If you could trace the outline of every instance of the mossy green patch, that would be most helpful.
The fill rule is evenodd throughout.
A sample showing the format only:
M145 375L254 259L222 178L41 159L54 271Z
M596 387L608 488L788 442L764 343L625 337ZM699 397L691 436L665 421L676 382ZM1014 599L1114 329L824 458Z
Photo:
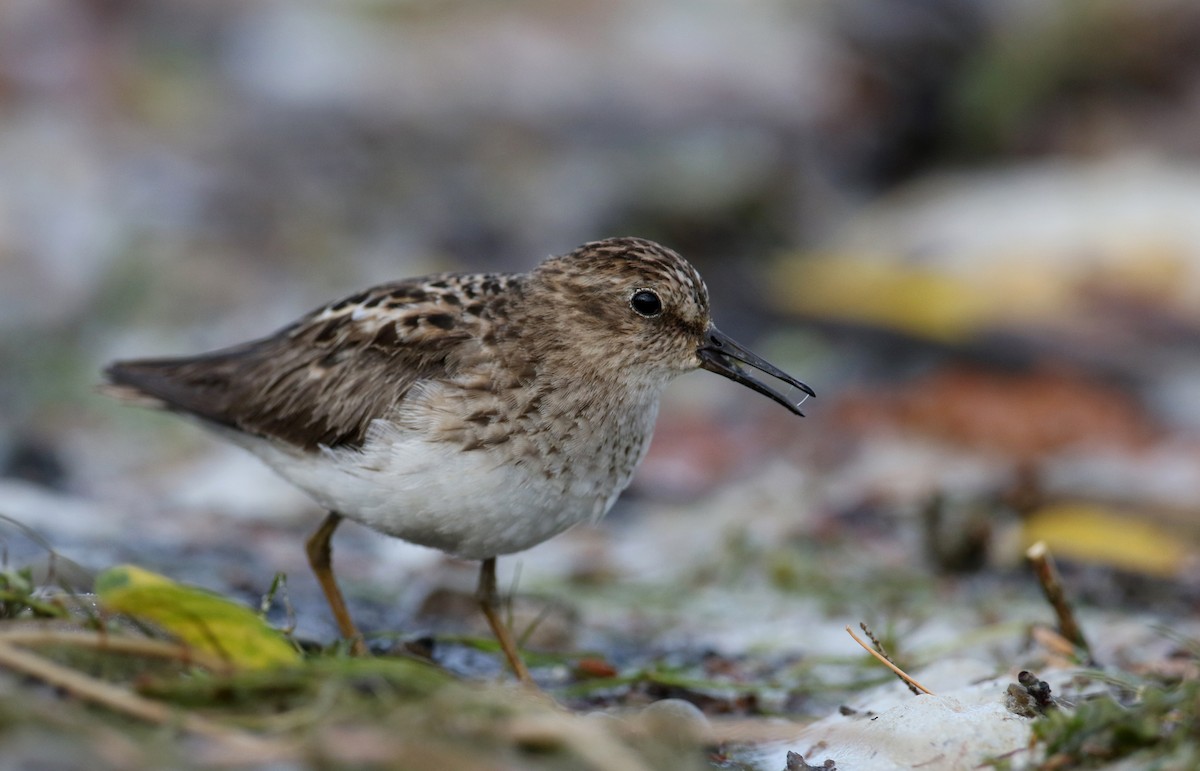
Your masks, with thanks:
M1084 768L1106 766L1118 760L1146 760L1146 765L1139 767L1194 768L1200 759L1195 738L1200 735L1200 683L1194 680L1172 685L1145 685L1136 689L1137 697L1129 704L1123 704L1112 698L1100 698L1084 702L1073 710L1056 710L1034 724L1034 736L1045 746L1045 768Z

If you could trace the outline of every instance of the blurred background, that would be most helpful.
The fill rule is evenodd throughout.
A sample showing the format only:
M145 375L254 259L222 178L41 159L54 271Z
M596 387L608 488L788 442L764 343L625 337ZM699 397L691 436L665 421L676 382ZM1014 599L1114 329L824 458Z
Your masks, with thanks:
M630 493L602 530L576 532L517 559L527 581L761 582L784 592L832 591L856 575L883 580L864 592L839 593L835 610L888 607L910 574L947 593L962 575L1017 581L1023 545L1042 537L1078 572L1080 591L1094 602L1192 614L1197 608L1200 476L1200 6L1189 0L879 0L714 2L573 0L241 3L228 0L6 0L0 8L0 508L90 571L127 559L248 598L264 593L274 571L288 571L301 629L329 639L332 630L303 560L302 536L319 521L315 507L244 455L178 419L113 405L94 389L112 358L201 352L263 334L320 304L375 282L440 270L522 270L585 241L618 234L651 237L678 249L707 276L720 326L817 389L803 422L720 378L693 374L671 388L653 450ZM470 588L473 569L353 528L339 534L339 570L370 629L436 625L444 586ZM781 618L752 606L727 627L703 618L704 645L735 650L758 641L745 626ZM14 530L4 536L9 561L39 552ZM606 628L597 609L564 639ZM808 649L820 642L800 634L787 642Z

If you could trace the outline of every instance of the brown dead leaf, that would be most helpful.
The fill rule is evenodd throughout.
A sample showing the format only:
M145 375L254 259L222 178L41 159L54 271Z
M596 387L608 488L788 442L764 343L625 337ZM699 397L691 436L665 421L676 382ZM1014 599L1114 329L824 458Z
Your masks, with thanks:
M953 364L884 395L874 391L845 396L839 406L839 418L867 432L884 425L896 426L976 449L1001 452L1023 459L1077 445L1143 447L1155 437L1157 429L1137 401L1125 392L1076 373L1042 369L1015 375Z

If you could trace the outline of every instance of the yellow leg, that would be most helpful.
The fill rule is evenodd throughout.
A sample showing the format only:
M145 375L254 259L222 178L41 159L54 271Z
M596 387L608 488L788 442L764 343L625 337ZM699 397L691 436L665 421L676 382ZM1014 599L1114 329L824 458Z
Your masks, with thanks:
M333 574L331 558L331 537L343 518L339 513L331 511L316 531L311 535L306 544L307 555L311 567L321 587L343 637L351 642L351 651L353 655L362 656L368 653L362 637L349 614L341 591Z
M482 611L499 643L504 654L513 672L524 685L536 687L520 654L510 631L499 616L499 596L497 591L495 570L496 558L482 560L477 595Z

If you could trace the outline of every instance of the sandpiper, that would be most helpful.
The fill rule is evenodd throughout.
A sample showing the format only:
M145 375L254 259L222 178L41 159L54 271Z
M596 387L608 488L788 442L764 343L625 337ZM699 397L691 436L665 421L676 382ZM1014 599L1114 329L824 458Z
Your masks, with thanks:
M254 454L317 501L329 514L307 542L308 558L342 634L358 653L366 651L332 572L330 539L344 517L398 538L482 562L477 599L516 676L531 680L510 632L499 617L495 573L496 556L525 550L583 521L597 522L609 510L647 451L663 388L676 376L703 367L772 398L795 414L812 389L722 334L710 320L708 292L697 271L674 251L643 238L613 238L587 243L524 274L440 274L379 285L321 308L267 337L200 356L115 362L105 372L117 397L183 413Z

